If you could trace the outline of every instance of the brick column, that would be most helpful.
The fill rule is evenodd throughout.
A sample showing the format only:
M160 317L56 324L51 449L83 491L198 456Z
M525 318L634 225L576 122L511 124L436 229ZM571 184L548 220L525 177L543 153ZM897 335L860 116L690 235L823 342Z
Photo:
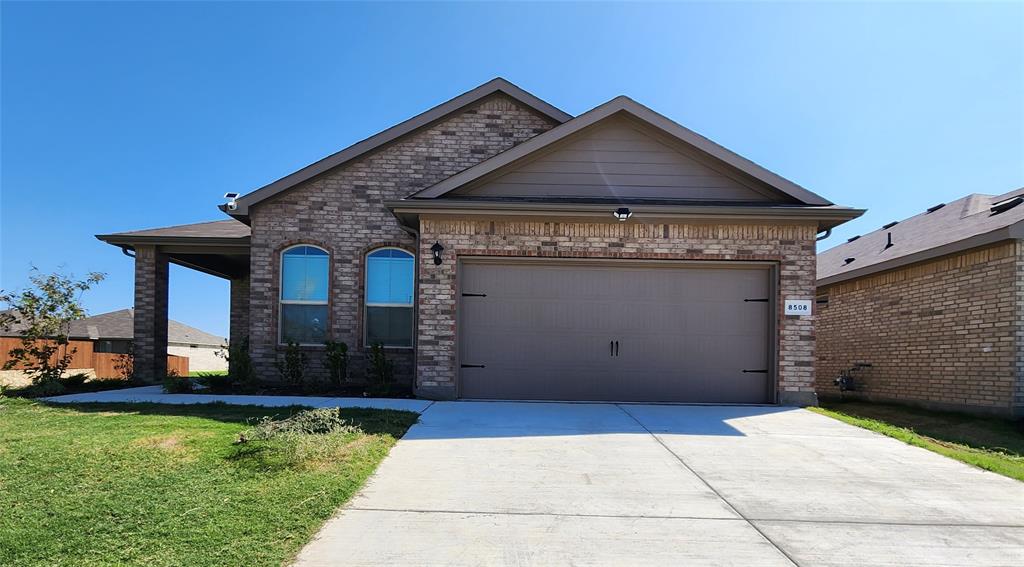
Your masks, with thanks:
M232 279L230 285L230 314L229 341L232 346L239 344L249 336L249 316L250 294L249 275Z
M135 246L135 304L134 327L134 377L138 380L149 383L156 383L163 379L167 371L168 290L168 258L154 246Z

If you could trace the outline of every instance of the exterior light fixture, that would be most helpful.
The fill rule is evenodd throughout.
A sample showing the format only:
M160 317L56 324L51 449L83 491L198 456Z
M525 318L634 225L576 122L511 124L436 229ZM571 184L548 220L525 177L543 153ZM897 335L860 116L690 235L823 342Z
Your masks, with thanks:
M430 250L432 251L433 261L435 265L439 265L443 262L442 254L445 248L439 242L435 242L435 244L431 246Z
M613 213L613 215L618 221L623 222L632 216L632 212L629 208L625 207L621 207L616 209Z

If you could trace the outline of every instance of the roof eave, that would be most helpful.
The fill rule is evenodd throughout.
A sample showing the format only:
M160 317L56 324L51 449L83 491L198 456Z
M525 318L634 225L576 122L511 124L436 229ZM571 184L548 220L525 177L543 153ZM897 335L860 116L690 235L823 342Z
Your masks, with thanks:
M206 247L233 247L249 249L251 237L190 237L156 236L121 234L106 234L104 235L94 235L98 240L119 247L133 247L137 245L176 245Z

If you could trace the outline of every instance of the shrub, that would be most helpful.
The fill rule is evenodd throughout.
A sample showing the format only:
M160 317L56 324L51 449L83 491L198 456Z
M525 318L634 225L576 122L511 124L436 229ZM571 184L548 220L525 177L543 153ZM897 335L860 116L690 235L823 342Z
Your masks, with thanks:
M249 350L249 338L246 337L232 344L229 344L226 351L223 349L217 353L224 358L228 364L229 371L228 373L237 384L244 390L250 390L254 388L256 381L256 376Z
M58 382L63 386L67 388L77 388L82 386L90 377L85 373L75 373L58 379Z
M317 408L319 409L303 410L284 420L276 420L269 416L259 419L254 426L240 434L237 443L245 443L258 440L270 440L298 435L324 435L334 433L359 433L361 429L348 420L342 417L340 408Z
M229 375L220 374L211 372L198 372L196 380L198 383L208 388L211 393L218 394L223 394L232 393L235 389L235 380Z
M117 354L114 359L114 365L115 369L118 373L119 377L125 380L129 380L133 377L134 371L134 343L129 341L127 353Z
M81 304L81 295L104 279L104 275L100 273L90 273L85 280L76 281L70 276L59 273L44 275L34 268L29 279L32 284L30 288L17 293L0 293L0 301L11 308L0 317L0 328L7 330L16 324L21 326L19 333L21 346L9 350L7 362L2 366L6 370L22 367L35 385L50 381L55 385L69 367L76 349L69 346L69 336L71 321L84 317L85 311Z
M31 398L57 396L66 393L66 387L57 380L51 380L47 379L33 383L22 391L22 396Z
M370 365L368 374L372 381L381 384L390 383L393 379L393 362L389 360L384 352L384 347L380 342L372 344L369 359Z
M330 340L325 342L327 364L329 371L329 379L334 386L339 386L344 382L348 380L348 365L349 361L348 346L345 342L335 342Z
M175 371L172 370L168 372L163 381L163 390L167 393L174 394L191 393L194 391L192 382L187 378L179 376Z
M275 363L275 365L286 383L292 386L301 386L303 382L307 365L307 358L305 353L297 342L289 340L282 355Z

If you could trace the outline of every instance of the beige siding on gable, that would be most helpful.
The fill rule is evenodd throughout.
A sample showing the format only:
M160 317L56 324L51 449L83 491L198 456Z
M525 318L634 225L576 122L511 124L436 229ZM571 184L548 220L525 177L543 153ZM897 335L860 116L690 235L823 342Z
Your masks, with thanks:
M690 156L681 148L673 147L636 127L627 120L618 119L583 132L539 157L489 181L458 190L453 194L486 197L568 197L682 199L726 201L781 201L779 197L767 190L740 182L738 178L724 173L728 166L713 167L695 154Z

